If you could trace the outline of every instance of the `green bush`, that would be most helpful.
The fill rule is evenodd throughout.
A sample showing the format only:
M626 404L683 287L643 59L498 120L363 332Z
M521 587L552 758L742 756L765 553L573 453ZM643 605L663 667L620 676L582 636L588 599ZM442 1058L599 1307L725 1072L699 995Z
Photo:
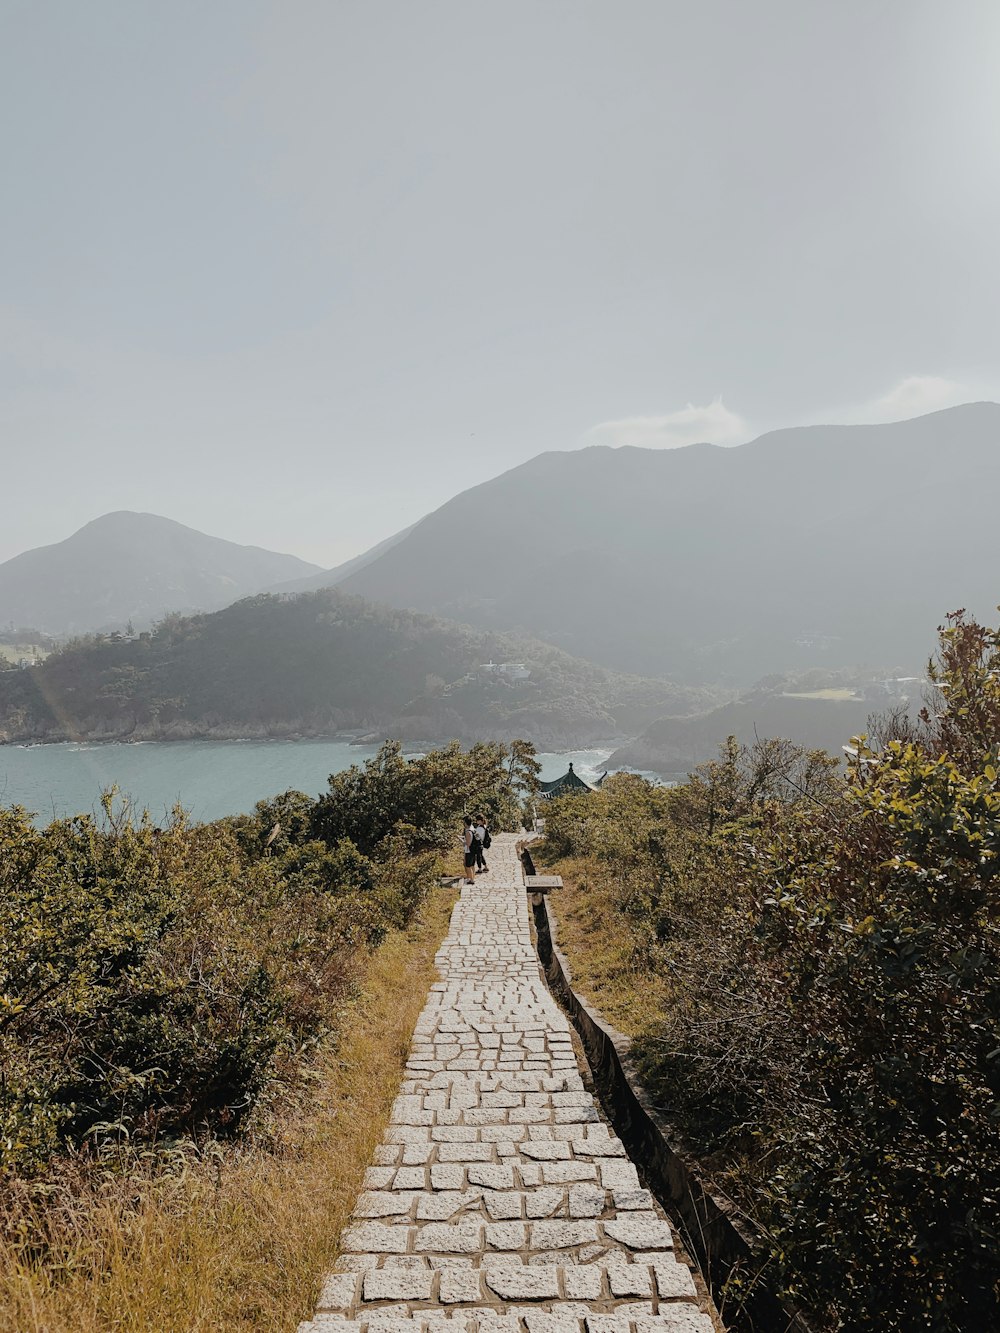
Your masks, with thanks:
M440 870L440 852L456 839L461 815L472 803L511 825L537 770L530 746L477 745L467 755L454 745L407 763L393 744L361 768L331 777L328 792L316 800L294 790L259 803L252 815L192 826L180 811L161 829L107 795L100 820L84 815L36 829L23 809L0 809L0 1172L31 1175L62 1149L102 1156L115 1147L163 1148L179 1138L197 1141L241 1131L268 1089L295 1080L305 1052L331 1031L366 950L411 921Z
M610 781L600 793L551 803L546 839L552 852L587 856L616 882L613 899L634 937L635 987L667 996L661 1012L636 1035L635 1052L657 1102L761 1226L769 1280L804 1305L820 1327L853 1333L954 1333L1000 1326L1000 812L1000 634L957 614L941 633L939 655L930 668L937 704L917 721L890 717L872 728L878 742L857 741L843 780L824 757L771 741L744 750L732 742L684 787L655 794L636 779Z

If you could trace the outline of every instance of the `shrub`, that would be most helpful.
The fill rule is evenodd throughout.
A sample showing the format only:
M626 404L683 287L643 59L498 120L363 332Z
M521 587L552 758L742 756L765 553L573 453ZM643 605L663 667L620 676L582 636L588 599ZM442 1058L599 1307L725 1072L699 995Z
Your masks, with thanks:
M551 850L585 856L615 878L616 903L636 941L634 991L664 995L661 1010L636 1033L636 1049L646 1080L670 1116L763 1227L771 1280L810 1309L817 1324L849 1333L951 1333L1000 1325L1000 933L1000 633L957 614L944 626L930 676L937 693L918 721L890 718L873 726L874 741L857 740L844 780L823 757L771 741L743 750L732 742L684 787L654 795L637 780L609 782L599 794L552 803L547 829Z

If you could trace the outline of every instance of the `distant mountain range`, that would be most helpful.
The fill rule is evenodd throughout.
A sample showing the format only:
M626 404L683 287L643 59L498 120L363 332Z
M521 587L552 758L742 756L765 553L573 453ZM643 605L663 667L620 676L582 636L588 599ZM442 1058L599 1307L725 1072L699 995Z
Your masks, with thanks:
M736 449L701 445L671 450L599 447L547 453L457 496L343 579L341 588L383 603L442 615L487 629L518 628L560 646L575 656L645 675L746 684L767 673L817 665L865 663L904 671L919 668L934 646L934 628L960 605L989 618L1000 597L1000 566L995 535L1000 494L1000 404L978 402L893 424L805 427L774 431Z
M417 740L528 738L543 748L575 748L633 735L659 716L706 709L716 701L711 692L626 676L577 660L549 645L520 636L474 630L426 616L377 607L333 589L291 596L260 594L212 614L167 618L150 634L85 639L61 649L30 670L0 669L0 742L22 741L318 736L352 729Z
M385 539L367 551L335 567L273 585L268 591L276 593L295 593L311 591L338 586L344 582L348 577L362 569L409 535L415 525L411 526Z
M131 620L137 630L169 613L214 610L271 585L321 572L317 566L292 556L218 539L157 515L119 510L92 521L62 542L30 550L0 564L0 623L32 628L56 635L122 628Z
M774 431L736 449L701 444L674 450L596 447L546 454L457 496L420 522L334 569L209 536L156 515L120 512L95 520L61 543L26 552L0 565L0 625L13 624L59 635L150 624L168 613L215 610L263 590L296 593L333 585L377 603L436 615L484 631L515 631L555 645L577 658L641 676L743 688L763 675L853 664L906 675L921 668L945 613L962 605L988 620L1000 598L1000 580L994 535L1000 487L1000 404L977 402L904 422L872 426L816 426Z

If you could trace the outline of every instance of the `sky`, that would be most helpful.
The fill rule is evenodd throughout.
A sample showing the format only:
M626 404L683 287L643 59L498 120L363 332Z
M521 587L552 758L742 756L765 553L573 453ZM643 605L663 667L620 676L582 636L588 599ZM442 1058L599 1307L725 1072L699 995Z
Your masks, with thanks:
M1000 397L1000 6L993 0L346 0L0 0L0 497L0 559L61 538L110 509L150 510L231 540L287 551L329 567L403 528L459 492L546 450L611 445L737 444L773 427L813 422L899 419L968 399Z

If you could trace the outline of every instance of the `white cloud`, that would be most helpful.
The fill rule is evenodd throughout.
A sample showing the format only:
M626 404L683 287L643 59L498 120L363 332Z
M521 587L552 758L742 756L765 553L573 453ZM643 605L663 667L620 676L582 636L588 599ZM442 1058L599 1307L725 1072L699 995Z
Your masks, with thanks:
M603 422L591 428L585 437L588 442L606 444L615 447L629 445L647 448L675 448L706 441L718 445L733 445L745 442L751 434L745 420L725 407L720 398L705 406L689 404L685 408L660 416L637 416Z
M976 397L975 393L966 386L952 380L937 376L914 376L906 377L884 396L875 401L864 415L867 420L882 422L904 420L956 405Z

